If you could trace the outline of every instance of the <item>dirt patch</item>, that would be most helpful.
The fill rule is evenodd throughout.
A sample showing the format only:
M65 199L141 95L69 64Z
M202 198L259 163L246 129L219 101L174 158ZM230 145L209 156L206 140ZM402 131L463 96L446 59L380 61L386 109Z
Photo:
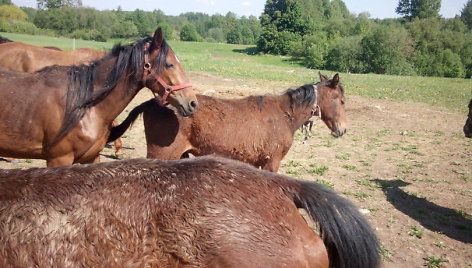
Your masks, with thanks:
M330 186L359 206L375 229L383 247L384 267L422 267L428 263L433 267L438 264L444 267L472 267L472 158L472 139L463 138L462 127L466 119L466 115L448 112L423 104L383 100L374 100L350 95L347 87L348 133L341 138L332 138L325 124L318 122L314 128L314 136L304 144L302 135L298 132L293 147L282 163L281 173L308 180L318 181ZM191 80L198 92L228 98L259 94L278 94L290 86L300 86L281 82L271 82L220 77L202 73L190 73ZM143 158L146 154L146 148L142 120L138 119L132 129L125 134L123 141L127 158ZM45 160L23 160L17 165L0 160L0 168L45 167ZM122 113L120 120L135 106L153 96L148 90L143 90ZM102 151L102 161L115 161L112 147Z

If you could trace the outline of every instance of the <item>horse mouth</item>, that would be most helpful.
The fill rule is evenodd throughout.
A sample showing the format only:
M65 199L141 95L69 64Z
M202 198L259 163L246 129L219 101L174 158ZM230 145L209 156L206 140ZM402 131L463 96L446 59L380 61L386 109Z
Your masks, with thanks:
M178 112L181 116L186 117L193 115L195 113L192 111L190 111L186 109L185 108L183 105L178 105L177 110Z

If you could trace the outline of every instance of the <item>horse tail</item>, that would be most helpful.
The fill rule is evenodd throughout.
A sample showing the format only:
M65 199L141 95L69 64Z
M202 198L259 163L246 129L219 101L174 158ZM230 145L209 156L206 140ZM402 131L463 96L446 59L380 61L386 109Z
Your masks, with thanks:
M302 208L306 210L313 221L317 222L320 230L320 234L327 249L331 268L337 267L362 268L372 268L380 266L379 243L375 234L367 221L350 201L340 196L326 187L314 182L302 181L298 181L299 184L291 195L298 208Z
M134 122L138 117L139 115L143 113L145 109L151 105L154 105L155 99L151 99L137 106L129 113L127 117L120 125L112 127L110 134L108 138L107 143L112 142L121 137L128 129Z

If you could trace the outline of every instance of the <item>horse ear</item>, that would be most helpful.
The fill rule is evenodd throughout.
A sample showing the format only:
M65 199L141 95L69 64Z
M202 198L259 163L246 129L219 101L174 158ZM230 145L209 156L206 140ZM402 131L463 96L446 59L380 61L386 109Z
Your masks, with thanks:
M339 83L339 74L335 74L335 75L332 80L331 83L331 87L336 88Z
M161 46L164 41L163 32L162 34L162 29L159 27L154 33L153 37L153 41L155 45L156 48L162 47Z
M320 73L322 72L319 72L320 82L324 82L328 80L328 78L324 75Z

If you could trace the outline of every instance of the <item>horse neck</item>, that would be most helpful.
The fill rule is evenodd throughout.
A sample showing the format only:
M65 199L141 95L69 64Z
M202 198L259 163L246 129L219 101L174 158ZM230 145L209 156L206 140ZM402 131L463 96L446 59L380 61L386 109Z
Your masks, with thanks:
M105 98L93 107L94 110L102 116L100 117L108 121L112 121L123 111L143 86L128 75L126 71L121 76L113 89L108 94ZM116 63L117 58L114 57L98 65L96 69L96 78L94 84L94 89L96 90L100 89L104 86L110 72Z
M305 106L304 104L296 106L291 104L290 97L286 94L277 97L279 98L279 104L285 116L285 119L288 123L293 133L302 126L303 123L310 119L311 115L312 105L306 104Z

